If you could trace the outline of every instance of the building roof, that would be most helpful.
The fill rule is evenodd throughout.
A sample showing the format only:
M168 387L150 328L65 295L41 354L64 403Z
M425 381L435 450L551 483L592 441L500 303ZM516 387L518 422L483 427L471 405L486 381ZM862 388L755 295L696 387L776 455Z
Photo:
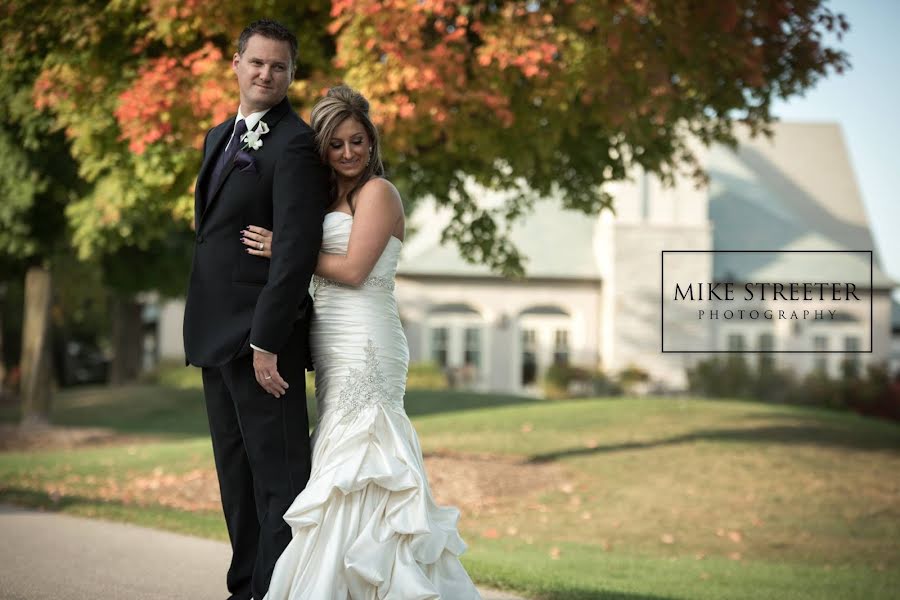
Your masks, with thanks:
M598 222L597 218L578 211L560 209L558 201L535 202L534 212L521 220L514 226L510 238L525 259L524 264L528 278L600 279L600 273L593 250L593 241ZM455 245L450 243L441 246L440 239L443 229L451 216L448 210L434 210L433 204L427 203L417 209L411 223L414 233L404 250L399 269L400 275L433 275L479 277L495 276L486 265L470 265L462 259Z
M883 272L840 127L832 123L781 123L774 124L774 138L740 136L737 151L718 145L710 149L708 171L710 176L709 217L713 224L713 245L714 249L769 250L873 250L873 278L875 287L892 287L896 284ZM714 257L714 278L721 280L737 278L746 281L795 281L797 272L813 276L817 269L828 282L841 275L840 281L869 285L869 254L830 254L826 263L822 255L748 254L717 253Z
M713 227L713 248L717 250L876 250L840 127L832 123L781 123L773 124L774 138L752 138L739 132L740 143L736 151L718 144L710 149L707 162L710 177L708 215ZM534 212L515 225L510 238L525 258L527 277L599 280L601 276L594 249L599 219L576 211L562 209L556 199L536 203ZM823 262L820 255L775 255L716 253L713 261L714 277L719 280L760 281L796 281L798 272L812 278L816 269L824 270L821 281L851 282L869 287L869 254L831 254L829 262ZM440 236L450 217L449 210L435 210L427 200L416 210L411 221L413 233L405 247L399 269L400 275L483 277L494 276L486 266L466 263L453 243L441 245ZM895 282L884 273L877 251L873 253L872 277L876 288L894 287ZM498 202L496 196L484 202Z

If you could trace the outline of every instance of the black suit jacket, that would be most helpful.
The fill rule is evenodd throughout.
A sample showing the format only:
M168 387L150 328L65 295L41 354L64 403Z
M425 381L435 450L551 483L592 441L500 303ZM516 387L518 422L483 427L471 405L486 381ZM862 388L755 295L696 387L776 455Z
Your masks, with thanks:
M270 129L262 138L262 148L247 151L255 163L250 167L226 166L220 181L208 199L205 195L214 165L232 135L234 116L208 132L204 143L203 162L195 189L195 213L196 239L186 302L183 330L186 362L201 367L220 366L250 351L250 344L279 354L297 325L307 327L312 308L308 287L315 268L322 237L322 223L328 199L328 171L317 153L312 129L298 117L286 98L262 117ZM239 232L249 225L258 225L274 231L272 260L247 254Z

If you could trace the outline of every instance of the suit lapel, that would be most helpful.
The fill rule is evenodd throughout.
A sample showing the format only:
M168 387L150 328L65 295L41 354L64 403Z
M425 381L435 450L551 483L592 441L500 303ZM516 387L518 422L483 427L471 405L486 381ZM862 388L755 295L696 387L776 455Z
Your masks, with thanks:
M212 130L207 141L207 151L204 157L195 187L195 220L198 228L202 217L206 212L212 201L211 197L206 197L206 191L208 187L208 180L214 169L216 161L221 154L224 146L233 130L235 116Z
M224 147L230 137L233 130L234 118L222 125L222 131L217 132L218 138L215 142L214 150L205 157L197 185L199 187L202 181L205 186L206 178L210 177L215 165L215 161L224 151ZM291 110L291 106L286 96L282 101L270 109L262 119L269 127L270 131L263 139L264 147L266 138L272 135L271 131ZM225 184L235 166L233 161L229 164L225 165L222 174L209 198L205 199L204 206L198 220L198 225L209 212L216 198Z

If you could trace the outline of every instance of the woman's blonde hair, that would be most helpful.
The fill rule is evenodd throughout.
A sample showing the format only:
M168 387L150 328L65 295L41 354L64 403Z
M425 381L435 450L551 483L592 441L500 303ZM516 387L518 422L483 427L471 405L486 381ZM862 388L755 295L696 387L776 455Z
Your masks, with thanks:
M354 209L352 198L364 184L373 177L383 177L384 171L380 150L380 145L378 132L369 115L369 102L362 94L345 85L330 88L327 95L316 103L311 112L311 126L315 132L317 147L323 162L328 163L328 155L329 143L335 131L346 119L351 118L361 124L366 131L369 139L371 151L369 160L364 170L346 197L352 213ZM332 203L336 200L337 188L332 169Z

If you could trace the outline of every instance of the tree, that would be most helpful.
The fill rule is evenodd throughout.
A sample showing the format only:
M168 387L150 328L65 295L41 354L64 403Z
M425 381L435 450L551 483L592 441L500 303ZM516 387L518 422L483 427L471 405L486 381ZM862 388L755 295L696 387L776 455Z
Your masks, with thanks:
M409 203L430 194L455 216L443 237L458 244L464 256L508 275L520 275L526 267L505 234L538 197L558 194L564 206L595 213L614 205L606 187L639 166L667 181L685 170L704 180L691 143L735 143L734 125L745 123L753 133L768 133L772 100L802 93L823 77L848 67L847 55L830 45L849 25L820 0L722 0L711 4L684 0L380 0L239 0L224 6L199 0L118 0L114 2L58 0L41 5L11 0L1 12L5 62L15 76L4 74L16 98L31 97L31 114L3 114L13 128L40 129L38 114L51 117L47 135L64 134L67 147L83 186L63 201L73 246L83 259L102 260L126 252L149 256L155 245L190 236L192 192L204 131L233 112L238 98L228 63L240 28L261 14L275 15L297 32L300 44L297 80L290 93L303 113L332 84L343 81L366 93L384 135L388 170ZM21 166L35 192L19 192L16 211L21 215L51 180L18 154L16 139L7 131L4 143L15 151L5 164ZM495 207L478 205L469 183L509 193L510 201ZM6 223L26 222L14 216Z
M612 206L613 200L604 187L639 166L668 180L685 167L701 181L705 178L690 147L691 141L734 143L733 124L745 122L754 133L767 131L772 99L801 93L830 71L846 67L846 55L824 44L823 32L835 32L839 40L848 23L817 0L789 1L726 0L700 3L689 0L532 0L497 2L335 0L332 11L338 73L370 95L387 135L390 166L411 197L433 194L439 203L453 208L454 218L444 237L456 240L465 256L512 274L521 273L519 257L498 229L519 217L535 198L559 190L563 205L593 213ZM495 209L479 206L465 184L469 177L482 186L519 193L515 200Z
M703 181L691 141L734 143L733 125L745 122L755 134L769 131L771 100L801 93L830 72L846 68L846 55L826 43L826 32L840 38L848 23L818 0L725 0L711 4L686 0L479 0L319 0L306 3L244 0L224 8L200 1L154 0L148 3L118 2L106 6L77 55L63 53L47 61L37 86L41 100L74 140L73 151L97 191L73 204L69 211L81 253L107 252L123 241L147 243L171 226L171 218L189 222L192 185L205 129L232 112L237 100L227 61L241 27L258 14L274 14L298 32L300 43L299 79L291 94L304 111L332 84L343 80L366 93L386 139L386 163L409 202L427 195L452 208L455 218L445 233L470 260L485 262L507 274L521 274L523 264L504 234L538 197L558 191L564 205L594 213L613 205L605 186L639 166L668 180L685 168ZM479 206L466 182L511 192L513 200L500 207ZM86 99L97 99L101 114L78 110Z
M23 322L21 390L23 401L23 424L39 424L46 421L49 409L51 380L50 307L53 287L50 267L55 257L67 250L67 228L63 209L70 196L80 192L81 186L77 173L77 164L69 154L68 143L63 133L54 131L49 121L35 111L31 90L41 69L41 49L53 44L55 32L45 27L13 29L10 25L10 15L4 15L2 22L2 52L0 56L0 188L4 197L0 207L0 273L5 281L25 275Z
M55 129L65 131L81 177L89 187L66 205L65 213L72 232L72 245L81 259L102 264L105 284L115 292L111 307L113 351L111 381L118 384L134 378L139 370L142 347L141 311L134 294L151 289L177 294L186 280L191 241L192 191L197 151L206 129L223 118L233 108L224 96L228 67L218 46L229 46L224 34L249 17L241 11L256 12L253 6L238 7L224 20L220 20L213 5L203 2L74 2L63 0L34 15L21 3L14 8L28 19L65 28L74 14L80 25L69 29L59 43L44 53L39 76L32 89L34 107L52 116ZM204 26L204 37L196 36L196 27ZM153 121L152 129L142 127L143 120Z
M92 218L80 218L85 212L84 200L115 193L117 182L121 189L129 189L122 178L134 173L114 168L127 154L127 147L119 138L111 104L116 100L97 93L99 86L120 64L102 60L106 48L120 46L133 24L128 19L138 12L139 3L118 3L118 8L105 3L64 1L42 6L24 2L9 2L0 13L0 38L4 52L0 58L0 185L4 191L0 208L0 272L5 280L26 277L22 345L22 384L23 424L46 423L50 405L52 376L50 307L59 290L54 290L53 273L57 266L71 267L71 248L81 241L72 232L83 237ZM186 223L164 236L150 237L152 243L131 240L126 224L115 232L116 245L107 254L84 252L82 241L80 259L94 261L105 284L119 290L116 314L136 315L132 300L135 272L144 273L146 288L172 287L168 281L157 281L138 266L151 262L157 266L163 256L185 270L188 236ZM64 100L43 88L40 78L49 72L66 74L81 70L95 74L89 89L79 89L79 106L71 105L80 118L68 122L49 113L49 102ZM140 335L119 337L139 348L142 342ZM99 212L100 219L115 220L114 211ZM118 349L115 362L135 354ZM172 269L156 269L150 273L170 277ZM179 253L159 251L180 244ZM125 200L138 201L142 198L132 195ZM122 260L132 263L123 269Z

